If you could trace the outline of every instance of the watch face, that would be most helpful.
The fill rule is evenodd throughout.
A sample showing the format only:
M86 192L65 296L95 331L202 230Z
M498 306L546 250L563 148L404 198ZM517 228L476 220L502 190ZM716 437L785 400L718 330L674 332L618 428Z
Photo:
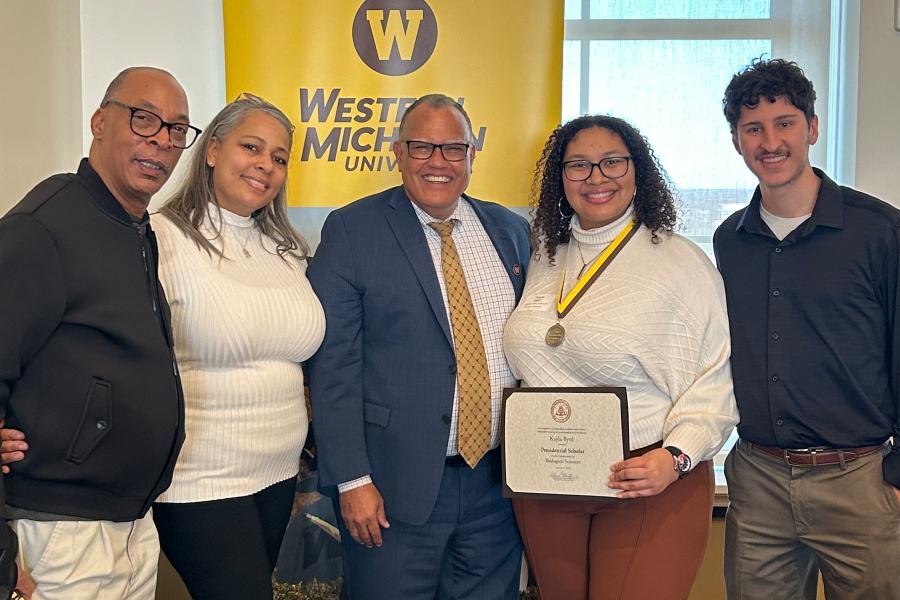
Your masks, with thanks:
M681 473L686 473L690 471L691 465L691 461L689 456L683 453L676 457L677 466L677 470Z

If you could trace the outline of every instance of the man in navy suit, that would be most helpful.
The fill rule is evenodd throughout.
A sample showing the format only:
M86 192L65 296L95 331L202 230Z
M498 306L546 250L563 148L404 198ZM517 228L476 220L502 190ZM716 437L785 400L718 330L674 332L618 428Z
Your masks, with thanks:
M480 600L517 598L521 545L510 504L501 494L498 428L501 389L516 384L502 353L502 327L521 295L529 252L528 222L503 207L464 196L471 175L475 152L471 121L461 105L445 95L426 95L405 112L394 148L404 185L362 199L331 213L323 226L321 242L307 274L326 312L327 330L323 345L310 364L310 382L322 488L334 493L345 556L345 585L351 599L420 599L446 598ZM483 453L460 452L460 389L456 368L471 363L470 356L457 356L460 328L455 278L445 276L448 236L452 236L454 262L462 271L485 353L475 352L488 367L483 371L484 433ZM467 411L463 429L469 431L471 416ZM450 222L449 230L439 235L440 224Z

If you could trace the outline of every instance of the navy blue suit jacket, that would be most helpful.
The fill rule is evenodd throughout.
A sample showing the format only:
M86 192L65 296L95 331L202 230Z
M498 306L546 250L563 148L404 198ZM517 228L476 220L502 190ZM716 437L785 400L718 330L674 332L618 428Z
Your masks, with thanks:
M324 490L333 492L335 485L369 474L384 498L387 517L414 524L424 523L432 511L443 473L455 387L456 362L449 323L424 231L402 186L357 201L330 214L323 226L320 244L307 274L324 308L327 322L324 343L308 365L313 417L319 457L319 483ZM517 303L521 295L530 251L527 221L502 206L467 197L491 239L513 285Z

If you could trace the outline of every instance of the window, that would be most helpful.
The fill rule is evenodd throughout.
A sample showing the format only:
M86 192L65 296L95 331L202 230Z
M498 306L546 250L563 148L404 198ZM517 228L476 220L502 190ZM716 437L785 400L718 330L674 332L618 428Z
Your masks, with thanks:
M816 86L821 141L811 149L811 161L834 173L837 165L826 165L826 157L834 159L835 153L828 154L830 93L829 66L832 47L832 11L840 15L840 0L723 0L566 0L563 78L563 122L585 113L609 114L623 118L638 127L647 138L674 185L680 202L680 233L695 241L712 257L712 236L717 226L730 214L746 205L757 183L733 148L728 125L722 113L722 94L733 74L762 54L796 60ZM737 436L735 434L716 459L717 486L725 486L721 463Z

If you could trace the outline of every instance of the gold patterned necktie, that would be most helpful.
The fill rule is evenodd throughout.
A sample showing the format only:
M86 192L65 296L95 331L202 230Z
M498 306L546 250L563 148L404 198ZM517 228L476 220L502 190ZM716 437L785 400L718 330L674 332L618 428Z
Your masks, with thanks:
M491 437L491 397L490 380L482 336L464 274L452 235L454 222L450 220L443 222L428 223L441 237L441 264L447 293L457 364L457 382L459 399L457 420L459 453L470 467L474 468L489 448Z

